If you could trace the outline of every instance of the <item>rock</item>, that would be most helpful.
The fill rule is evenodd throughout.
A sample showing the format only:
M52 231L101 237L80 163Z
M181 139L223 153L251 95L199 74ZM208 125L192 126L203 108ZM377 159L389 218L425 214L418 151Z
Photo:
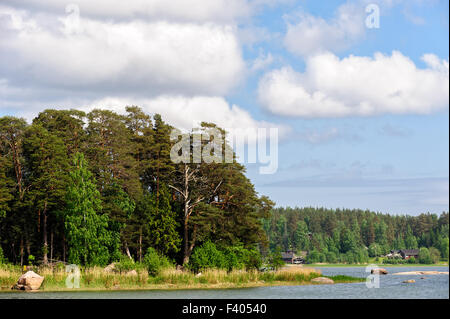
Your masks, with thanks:
M334 284L334 281L332 279L324 277L318 277L311 280L312 283L329 284Z
M382 268L376 268L371 270L371 274L379 274L384 275L388 274L388 271L386 269Z
M420 279L425 279L425 277L421 277Z
M115 271L115 267L116 263L112 263L104 268L104 272L110 273Z
M402 282L404 283L415 283L415 280L406 280L404 281Z
M41 276L32 271L28 271L19 278L16 285L13 287L14 289L25 290L38 290L45 278Z
M200 273L196 274L196 278L197 277L203 276L202 275L201 271Z
M136 270L130 270L132 271L128 271L126 274L126 276L137 276L138 274Z
M185 268L181 265L177 265L176 268L176 270L180 270L183 271L184 269Z

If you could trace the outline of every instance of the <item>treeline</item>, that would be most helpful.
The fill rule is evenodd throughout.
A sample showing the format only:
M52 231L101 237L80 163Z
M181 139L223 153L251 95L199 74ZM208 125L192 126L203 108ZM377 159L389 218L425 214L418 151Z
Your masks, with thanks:
M154 251L180 264L187 264L194 248L210 241L224 251L233 247L236 251L249 252L266 245L266 238L261 221L274 205L267 197L258 197L253 185L245 175L245 168L237 163L174 163L169 156L175 141L169 139L172 128L157 114L150 116L137 107L127 107L125 116L106 110L97 109L87 113L76 110L44 110L29 125L24 119L8 116L0 117L0 259L21 265L38 262L45 264L55 260L85 265L105 265L126 256L136 261L143 261L146 251ZM198 133L208 136L208 131L216 128L215 124L203 123Z
M313 208L277 208L272 210L270 218L264 220L264 229L268 237L270 250L282 250L307 251L307 261L312 263L321 262L336 263L334 262L356 263L367 262L370 257L376 257L388 254L391 250L428 248L421 250L424 260L428 261L442 258L448 260L449 250L449 215L446 211L439 216L427 213L416 216L405 216L384 214L361 210Z

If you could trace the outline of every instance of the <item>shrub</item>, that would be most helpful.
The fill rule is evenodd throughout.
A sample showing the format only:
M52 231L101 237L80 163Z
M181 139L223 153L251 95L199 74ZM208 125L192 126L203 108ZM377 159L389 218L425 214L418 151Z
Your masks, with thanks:
M275 270L279 269L280 268L285 265L285 262L283 261L280 248L277 248L274 252L269 255L269 266Z
M197 272L201 270L210 268L221 269L227 269L227 260L222 252L218 249L214 243L207 241L202 245L195 248L190 258L188 266L193 271ZM233 264L231 263L237 262L235 257L229 257L228 263Z
M134 269L136 269L136 265L134 261L130 258L128 256L122 255L119 262L115 264L115 269L120 272L128 272Z
M245 270L254 269L259 269L262 263L261 259L261 255L257 249L247 249L242 246L230 246L223 249L222 248L225 261L225 268L229 271L234 270L247 269Z
M150 247L150 249L149 247L146 254L145 254L143 262L149 274L153 276L159 275L161 271L165 268L168 268L172 266L172 264L168 259L168 258L164 256L159 254L154 248Z
M431 256L430 252L427 248L423 247L421 247L419 253L419 263L424 264L430 264L433 262Z
M410 264L412 264L416 263L416 261L415 257L411 257L406 261Z
M306 262L310 264L315 263L321 262L320 261L320 254L317 250L313 250L309 252L307 256Z
M260 269L262 265L262 258L260 252L256 249L250 249L252 250L247 250L247 255L245 261L245 266L247 270L254 269Z
M434 247L430 247L429 250L430 256L432 263L438 263L440 259L441 255L439 251L439 250Z

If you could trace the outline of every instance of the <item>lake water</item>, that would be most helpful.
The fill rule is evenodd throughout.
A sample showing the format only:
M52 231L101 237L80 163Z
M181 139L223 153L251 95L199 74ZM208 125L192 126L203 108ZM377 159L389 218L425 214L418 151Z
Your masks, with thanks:
M365 283L322 285L285 286L230 289L184 290L111 291L93 292L40 292L36 293L18 292L0 292L0 299L6 298L49 299L147 299L267 299L271 298L276 299L392 299L396 298L407 299L449 299L449 275L391 275L392 273L399 272L425 270L443 271L448 272L448 267L384 267L390 274L380 276L380 287L368 289ZM366 278L369 274L364 267L314 267L321 270L324 275L345 275ZM401 283L409 279L414 279L416 283Z

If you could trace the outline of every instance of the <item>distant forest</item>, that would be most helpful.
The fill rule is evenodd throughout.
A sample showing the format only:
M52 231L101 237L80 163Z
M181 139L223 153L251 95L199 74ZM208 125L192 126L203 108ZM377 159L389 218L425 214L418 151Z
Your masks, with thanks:
M137 106L126 107L126 115L97 109L87 113L76 110L44 110L29 124L22 118L6 116L0 118L0 263L6 262L23 265L61 261L83 265L105 265L124 258L140 262L149 254L156 254L182 265L193 263L195 269L206 267L259 267L263 256L273 261L280 257L280 250L308 251L308 262L365 262L370 257L380 256L392 249L427 247L433 256L448 258L449 232L448 215L393 216L358 210L334 210L307 208L274 208L274 203L268 198L257 194L252 183L245 175L245 167L238 163L174 163L169 156L175 142L169 138L173 127L164 122L160 115L149 116ZM209 123L202 123L199 133L207 135L216 125Z
M327 262L331 263L340 262L350 263L367 262L370 257L378 257L387 254L391 250L428 248L434 262L442 258L448 260L449 248L449 212L444 212L439 216L427 213L416 216L394 215L384 214L361 210L313 208L276 208L271 211L271 217L264 220L264 228L267 234L271 249L302 251L308 251L308 262Z

